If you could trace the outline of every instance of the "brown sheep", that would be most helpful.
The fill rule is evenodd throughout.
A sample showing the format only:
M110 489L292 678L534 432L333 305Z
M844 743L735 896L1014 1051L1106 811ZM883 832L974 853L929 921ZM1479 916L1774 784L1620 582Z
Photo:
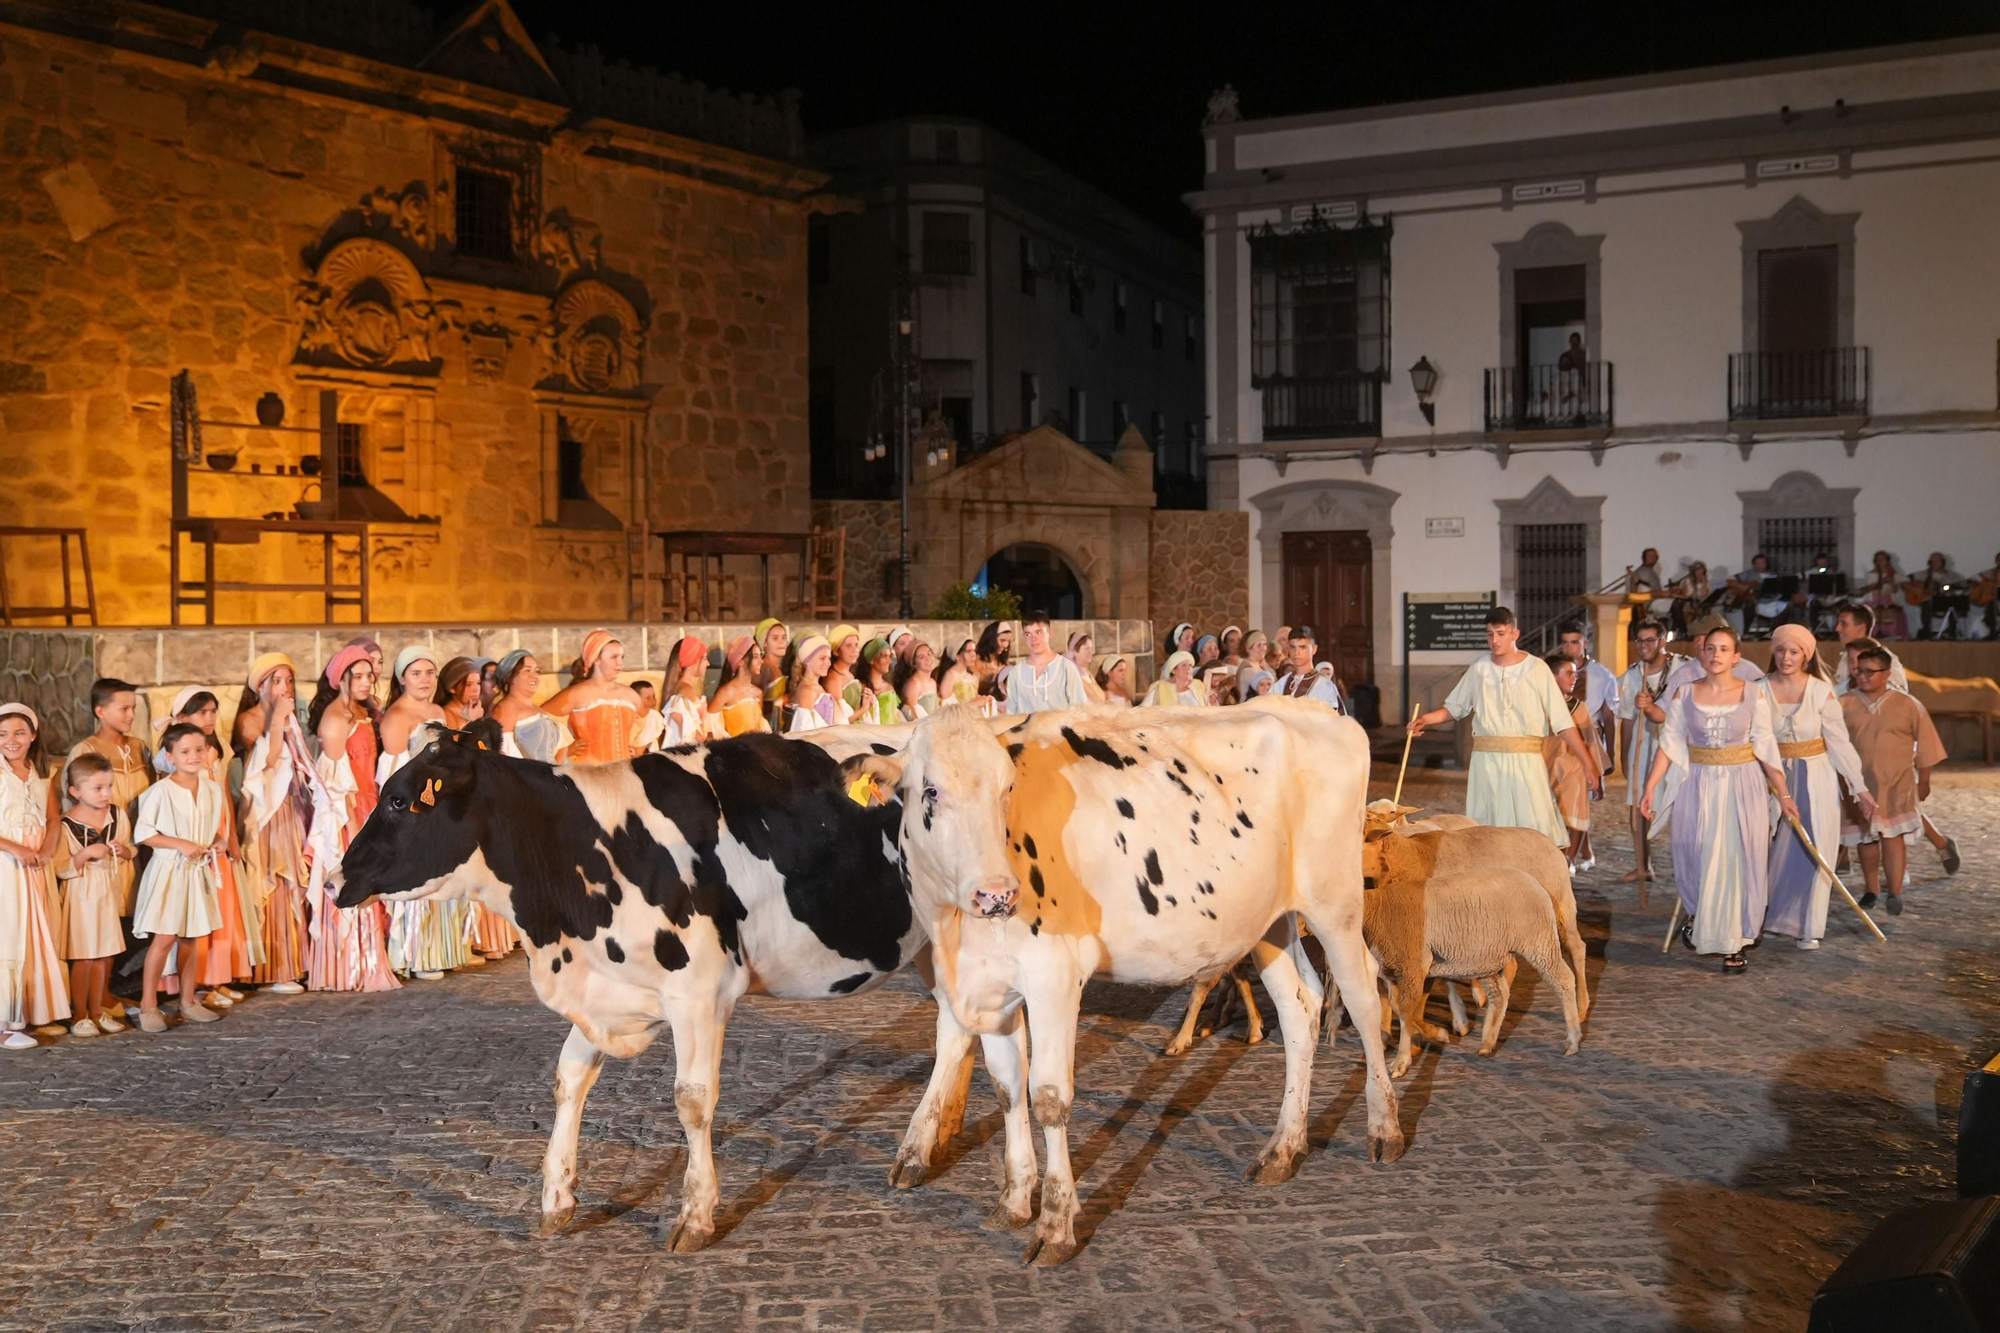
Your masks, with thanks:
M1557 988L1565 1015L1566 1055L1578 1051L1581 1035L1577 986L1563 957L1555 909L1541 885L1525 871L1499 864L1485 869L1422 877L1383 878L1365 897L1364 931L1402 1024L1398 1053L1390 1071L1397 1078L1408 1072L1416 1031L1439 1044L1448 1040L1443 1030L1423 1021L1429 978L1483 983L1487 994L1480 1054L1492 1055L1510 995L1511 965L1516 958L1526 960ZM1341 1016L1338 992L1329 988L1327 1032L1333 1031Z

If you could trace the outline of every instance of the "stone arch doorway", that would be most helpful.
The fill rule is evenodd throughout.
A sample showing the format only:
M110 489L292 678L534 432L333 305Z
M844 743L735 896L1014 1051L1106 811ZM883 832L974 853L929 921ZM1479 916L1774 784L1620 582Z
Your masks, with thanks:
M1044 611L1054 620L1080 620L1089 616L1089 601L1086 586L1068 556L1053 546L1026 542L1009 545L989 555L973 578L974 586L1001 589L1014 593L1020 600L1023 612Z

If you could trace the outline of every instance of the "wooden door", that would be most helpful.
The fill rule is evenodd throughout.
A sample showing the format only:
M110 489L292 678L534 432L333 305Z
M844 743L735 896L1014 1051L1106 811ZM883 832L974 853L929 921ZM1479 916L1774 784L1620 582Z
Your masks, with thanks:
M1334 661L1340 679L1346 687L1372 682L1372 547L1366 531L1286 532L1282 543L1284 624L1312 626L1316 634L1322 659Z

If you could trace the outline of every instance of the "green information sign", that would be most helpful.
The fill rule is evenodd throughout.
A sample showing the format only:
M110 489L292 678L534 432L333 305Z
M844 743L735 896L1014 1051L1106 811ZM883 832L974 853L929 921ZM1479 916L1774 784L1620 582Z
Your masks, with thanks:
M1405 650L1424 651L1482 651L1486 648L1485 615L1496 603L1496 593L1481 594L1454 593L1440 594L1405 594Z

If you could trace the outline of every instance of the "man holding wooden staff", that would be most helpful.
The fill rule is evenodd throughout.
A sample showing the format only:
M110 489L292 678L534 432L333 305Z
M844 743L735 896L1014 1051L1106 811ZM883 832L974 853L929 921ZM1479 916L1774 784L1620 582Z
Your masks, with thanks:
M1602 796L1602 777L1578 734L1553 673L1543 660L1518 649L1519 630L1511 609L1496 606L1485 615L1489 658L1474 662L1440 708L1416 716L1409 725L1409 735L1420 736L1428 727L1472 715L1472 754L1467 784L1466 813L1483 825L1536 828L1567 851L1571 835L1553 798L1543 754L1543 737L1561 735L1589 775L1592 796Z

